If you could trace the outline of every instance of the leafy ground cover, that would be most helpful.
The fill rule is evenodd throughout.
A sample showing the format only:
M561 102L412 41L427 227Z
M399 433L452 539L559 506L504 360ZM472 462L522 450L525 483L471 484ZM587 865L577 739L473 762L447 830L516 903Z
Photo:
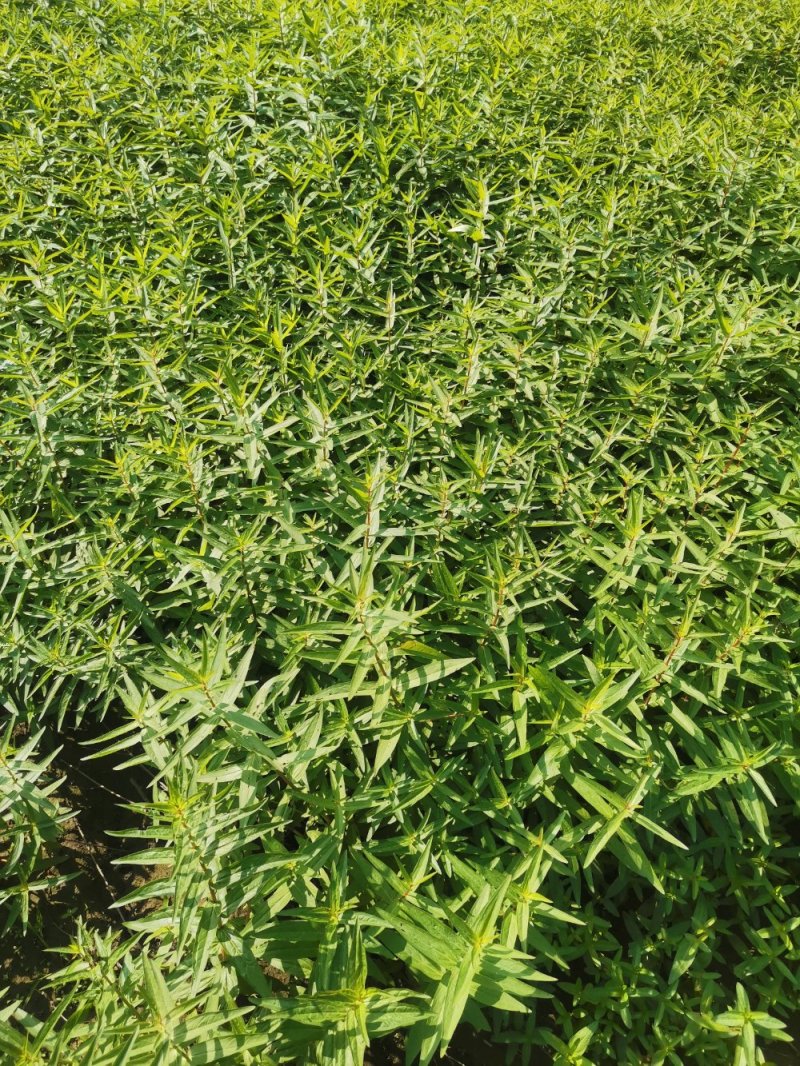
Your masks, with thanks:
M119 1065L411 1062L602 1063L786 1063L800 998L798 699L800 428L798 424L800 6L794 1L363 0L7 1L0 8L0 700L0 922L3 926L1 1062Z

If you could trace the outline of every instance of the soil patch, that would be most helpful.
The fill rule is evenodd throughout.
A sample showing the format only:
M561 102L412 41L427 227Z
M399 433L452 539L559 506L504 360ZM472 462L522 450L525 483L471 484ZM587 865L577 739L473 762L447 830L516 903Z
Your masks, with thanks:
M57 743L61 750L49 769L52 776L66 778L57 795L63 806L75 813L62 827L61 836L48 855L49 863L40 874L67 876L71 879L55 889L31 895L29 927L24 935L17 925L0 938L0 986L8 987L21 1006L35 1016L46 1019L54 1005L46 987L48 976L64 964L59 949L65 948L73 938L79 914L89 926L102 932L119 928L126 919L134 916L129 909L112 909L112 904L148 880L139 867L114 866L114 861L142 847L141 841L108 836L108 830L122 831L142 826L136 815L123 806L146 798L147 772L128 770L123 776L114 770L114 758L83 763L89 749L83 745L90 735L86 732L76 735L59 735Z

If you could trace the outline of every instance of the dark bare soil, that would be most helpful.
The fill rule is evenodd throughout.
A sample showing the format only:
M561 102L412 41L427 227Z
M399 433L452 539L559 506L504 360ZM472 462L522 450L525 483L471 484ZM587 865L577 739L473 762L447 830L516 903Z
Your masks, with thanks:
M138 840L128 844L122 839L109 836L106 832L137 826L136 816L121 805L143 800L146 781L141 774L118 775L111 760L82 763L88 751L81 743L86 737L59 737L61 750L51 766L53 776L66 778L58 794L64 806L75 813L64 825L57 845L51 850L49 867L42 874L57 874L71 878L64 886L31 897L30 922L26 935L17 927L0 938L0 986L9 987L24 1009L44 1019L54 1006L45 987L48 975L62 965L59 949L65 948L74 935L76 915L81 914L87 926L102 932L118 927L129 915L122 909L111 909L112 904L145 881L140 869L113 864L115 860L140 847ZM129 795L118 791L124 787Z

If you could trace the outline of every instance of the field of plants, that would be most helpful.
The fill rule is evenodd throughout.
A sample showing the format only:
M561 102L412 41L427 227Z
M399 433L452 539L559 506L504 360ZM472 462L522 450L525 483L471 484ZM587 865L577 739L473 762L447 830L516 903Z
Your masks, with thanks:
M413 1066L571 1066L795 1063L800 1024L800 1L779 0L0 0L0 1063L60 1066Z

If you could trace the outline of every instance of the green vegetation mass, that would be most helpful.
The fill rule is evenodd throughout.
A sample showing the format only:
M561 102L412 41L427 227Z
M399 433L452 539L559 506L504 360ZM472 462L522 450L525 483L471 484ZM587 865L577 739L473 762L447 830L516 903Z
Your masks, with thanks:
M790 1062L800 999L800 653L800 357L800 2L792 0L0 0L0 811L0 1063L63 1066L427 1063L692 1064Z

